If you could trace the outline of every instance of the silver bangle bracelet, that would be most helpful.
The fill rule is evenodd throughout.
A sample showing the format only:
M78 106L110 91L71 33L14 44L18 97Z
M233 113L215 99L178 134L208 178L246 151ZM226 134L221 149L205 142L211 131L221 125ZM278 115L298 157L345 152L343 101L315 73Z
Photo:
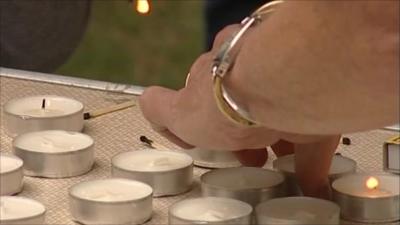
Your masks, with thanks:
M249 16L242 20L240 30L236 32L233 36L224 43L222 45L218 53L214 59L211 72L212 74L214 95L219 109L228 119L238 124L248 126L253 126L257 125L257 121L253 120L250 114L232 99L225 89L222 83L223 79L232 67L233 62L237 54L232 54L233 49L249 28L258 23L261 22L264 17L274 11L278 5L284 2L279 0L267 3L262 6Z

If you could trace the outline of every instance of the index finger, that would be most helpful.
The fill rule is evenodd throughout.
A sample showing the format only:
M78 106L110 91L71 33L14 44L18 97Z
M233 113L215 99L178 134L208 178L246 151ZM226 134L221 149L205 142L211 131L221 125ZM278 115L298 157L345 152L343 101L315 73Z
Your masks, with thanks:
M185 142L178 137L169 130L169 127L173 121L175 117L172 111L171 103L177 95L177 91L161 87L155 86L146 89L143 93L138 99L139 105L143 115L153 126L152 127L156 127L155 131L156 131L172 142L183 148L191 148L194 147Z

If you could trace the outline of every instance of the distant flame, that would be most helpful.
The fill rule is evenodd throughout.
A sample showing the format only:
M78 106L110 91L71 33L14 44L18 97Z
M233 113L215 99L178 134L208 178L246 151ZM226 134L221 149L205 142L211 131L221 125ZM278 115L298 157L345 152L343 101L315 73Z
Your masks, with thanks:
M147 14L150 10L150 5L148 1L149 0L137 0L136 7L137 12L138 12L142 14Z
M366 182L366 185L368 189L376 189L379 185L379 181L374 177L369 177Z

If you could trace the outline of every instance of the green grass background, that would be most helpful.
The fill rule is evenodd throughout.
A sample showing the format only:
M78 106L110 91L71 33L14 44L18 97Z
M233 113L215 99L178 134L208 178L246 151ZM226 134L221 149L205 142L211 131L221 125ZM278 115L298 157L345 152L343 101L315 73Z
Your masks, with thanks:
M56 73L71 76L75 76L93 79L146 86L153 85L161 85L173 88L179 88L183 86L185 77L191 65L198 55L204 50L203 2L199 0L151 0L152 11L147 15L141 15L134 11L134 5L125 0L94 0L87 30L79 46L70 58Z

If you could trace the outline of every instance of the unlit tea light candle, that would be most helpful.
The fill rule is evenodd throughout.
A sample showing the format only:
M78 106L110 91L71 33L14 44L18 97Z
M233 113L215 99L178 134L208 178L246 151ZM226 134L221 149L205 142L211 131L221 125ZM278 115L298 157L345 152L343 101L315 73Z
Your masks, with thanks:
M23 161L19 158L15 156L10 155L0 154L0 195L12 195L17 193L21 191L23 184Z
M141 150L125 152L118 154L112 158L112 176L137 180L148 184L154 188L154 196L176 195L189 190L191 186L193 177L193 161L191 157L186 154L164 150L153 150L148 149L144 150Z
M201 176L201 188L203 196L210 196L234 198L248 203L254 206L261 202L268 200L272 198L281 197L286 195L285 180L284 176L278 172L260 168L248 167L238 167L236 168L227 168L215 170L206 173Z
M238 225L236 224L244 225L251 224L252 207L247 203L234 199L214 197L207 197L203 198L186 199L171 206L169 210L169 225L188 224L227 224Z
M49 95L44 95L40 96L34 96L11 100L4 105L4 117L6 133L10 136L14 137L20 134L35 131L57 129L71 131L81 131L83 128L83 104L76 100L64 97Z
M400 220L400 177L396 175L386 174L352 174L340 178L334 181L332 185L333 189L333 196L334 200L341 208L341 214L344 219L359 222L390 222Z
M239 161L237 159L232 152L224 151L213 150L197 148L192 148L194 149L184 150L184 151L192 157L194 161L194 165L201 167L208 168L224 168L237 167L241 165Z
M267 201L260 204L256 207L256 216L257 224L262 225L275 225L279 224L284 225L291 225L318 224L335 225L340 223L340 210L339 206L332 202L320 199L305 197L288 197L284 198L278 198Z
M288 183L288 190L290 195L301 195L301 191L299 186L296 180L295 173L295 159L293 154L281 157L273 161L273 167L277 170L281 172L286 176ZM335 155L332 160L332 163L329 172L329 177L331 183L336 179L347 174L356 172L357 164L354 160L340 155Z
M8 196L0 196L0 224L24 224L28 225L37 224L43 224L45 219L45 214L46 210L44 205L34 200L22 197Z
M23 159L25 164L24 168L25 174L31 176L56 177L65 177L76 176L88 172L92 167L94 160L94 142L92 138L87 135L81 133L58 130L48 130L44 131L32 132L20 135L14 139L13 144L14 151L16 155Z
M140 224L150 219L152 212L152 188L148 185L141 182L125 179L104 179L102 180L95 180L82 182L71 187L69 192L70 198L70 208L71 214L75 221L85 224Z

